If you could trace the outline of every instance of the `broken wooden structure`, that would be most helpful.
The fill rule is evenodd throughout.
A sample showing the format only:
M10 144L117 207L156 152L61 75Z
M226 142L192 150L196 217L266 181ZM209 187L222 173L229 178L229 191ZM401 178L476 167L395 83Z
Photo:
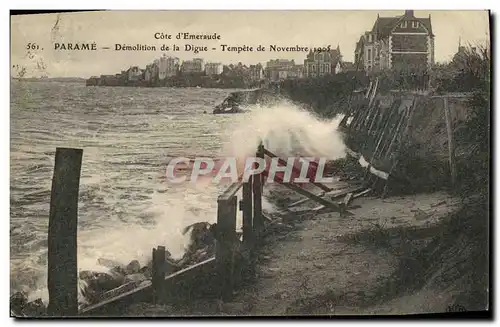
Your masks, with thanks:
M247 181L240 180L232 184L217 198L217 221L215 229L215 256L170 274L165 274L166 250L164 246L158 246L152 250L152 263L151 280L144 281L139 285L132 283L125 284L104 294L101 301L78 310L77 303L78 281L76 255L76 233L79 174L81 162L81 153L73 149L58 149L56 153L56 166L54 176L49 234L54 236L54 242L49 242L49 290L57 290L51 292L49 310L53 316L67 317L72 316L106 316L120 311L137 302L149 302L159 304L174 302L181 298L206 295L226 299L232 296L235 289L245 281L254 279L258 249L265 234L266 226L271 220L262 213L262 198L266 171L250 176ZM306 198L301 202L313 201L320 205L311 212L317 212L326 210L337 212L342 216L353 214L347 211L352 200L370 191L359 184L342 190L333 190L323 184L314 181L310 184L320 189L322 193L316 194L293 182L280 182L281 185L300 194ZM255 155L260 158L270 157L282 164L287 163L265 148L261 142ZM72 238L72 243L66 240L64 244L71 245L61 253L61 240L57 242L57 235ZM242 211L242 234L237 233L236 222L238 210ZM63 267L68 276L64 278L54 270L56 266ZM72 229L60 230L63 225ZM66 165L66 169L60 169L59 165ZM238 195L241 191L241 200L238 202ZM61 177L60 172L67 174ZM298 205L298 201L290 206ZM64 201L57 199L62 196Z
M383 97L378 90L379 82L378 77L372 80L365 94L358 95L357 101L342 120L339 127L346 136L347 154L358 161L365 170L363 181L364 185L385 196L393 184L401 184L412 185L412 177L407 176L399 170L405 147L415 144L413 137L421 126L422 117L415 119L415 114L429 105L429 101L434 98L442 98L441 112L446 124L449 162L449 182L452 187L456 179L455 146L453 133L454 125L452 115L448 101L449 98L460 98L467 97L467 95L431 95L428 89L409 90L403 91L391 90Z

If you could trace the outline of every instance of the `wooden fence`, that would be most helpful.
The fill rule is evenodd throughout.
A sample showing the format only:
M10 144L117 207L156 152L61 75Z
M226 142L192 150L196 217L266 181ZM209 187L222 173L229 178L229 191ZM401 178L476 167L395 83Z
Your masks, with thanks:
M51 210L49 226L49 272L48 276L49 298L49 306L48 315L54 317L91 316L109 315L114 312L118 312L133 303L144 301L155 303L165 303L183 296L195 296L206 294L224 299L230 298L235 288L245 282L254 278L258 252L269 218L265 216L262 210L262 200L265 172L253 175L246 181L240 180L230 185L217 199L217 220L214 231L216 241L215 256L169 275L165 273L166 250L164 246L158 246L152 250L152 279L132 289L122 289L118 288L109 292L103 301L78 310L77 299L78 279L76 241L78 191L82 149L57 149L51 200ZM317 195L290 181L282 185L306 197L307 198L290 205L291 207L307 201L316 201L319 205L314 211L325 210L337 211L342 215L352 215L347 209L351 200L368 192L357 186L344 190L332 190L324 184L313 182L312 184L323 191ZM286 162L259 144L255 157L264 159L266 155L282 164ZM236 224L238 210L242 211L242 234L237 233ZM237 200L241 191L241 201ZM344 201L334 201L343 197Z
M389 109L383 108L375 101L379 86L379 77L371 81L366 93L360 100L357 107L349 110L350 114L345 116L339 127L351 138L354 138L357 145L357 150L348 147L347 152L350 156L358 159L365 168L364 182L366 186L372 189L381 191L382 197L386 195L390 186L397 178L393 174L399 162L399 157L405 143L409 141L408 136L412 123L414 114L425 98L443 98L443 108L447 130L449 154L450 176L451 185L454 185L456 177L455 150L455 141L453 135L453 125L448 101L449 97L468 97L468 94L433 95L422 89L408 90L402 92L393 90L392 93L398 93L398 96ZM350 124L346 123L351 118Z

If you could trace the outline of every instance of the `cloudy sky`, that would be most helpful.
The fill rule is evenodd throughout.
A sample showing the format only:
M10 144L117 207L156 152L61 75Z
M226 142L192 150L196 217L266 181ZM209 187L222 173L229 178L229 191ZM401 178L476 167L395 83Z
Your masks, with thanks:
M51 77L86 77L103 74L114 74L133 65L145 66L161 55L160 46L176 44L181 47L181 51L166 53L178 57L182 60L198 57L227 64L242 62L246 64L265 63L268 59L279 58L293 59L302 63L306 53L246 52L242 53L222 52L219 45L241 46L246 45L256 48L260 43L268 48L271 43L280 46L339 46L345 61L352 61L355 44L361 34L372 28L378 14L382 17L402 15L404 11L114 11L110 12L91 12L11 16L11 66L27 67L27 76L38 76L45 72ZM489 19L487 11L425 11L415 10L415 17L427 17L431 15L433 32L436 36L435 45L436 61L449 61L457 49L459 37L463 43L482 44L489 39ZM54 42L67 43L97 43L98 51L54 51ZM222 40L198 41L176 40L175 35L180 32L219 34ZM140 44L157 46L157 52L139 51L113 51L116 43L133 45ZM218 48L197 55L183 50L185 43ZM172 40L158 40L153 37L156 32L174 35ZM36 43L40 48L34 52L26 50L28 43ZM112 50L105 50L100 48L109 46Z

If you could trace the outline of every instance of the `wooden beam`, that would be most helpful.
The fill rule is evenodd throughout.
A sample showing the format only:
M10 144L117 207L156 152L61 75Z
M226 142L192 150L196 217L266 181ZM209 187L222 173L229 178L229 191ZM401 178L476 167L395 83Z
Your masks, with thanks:
M152 276L153 298L153 303L158 304L162 303L163 297L163 282L165 278L165 270L166 250L164 246L158 246L157 249L153 248L152 251Z
M226 200L232 198L239 190L243 185L243 181L241 180L238 181L233 183L219 196L220 199L224 199Z
M276 156L275 154L264 148L264 154L272 158L278 158L278 163L281 165L287 165L287 162L284 160ZM323 184L313 181L311 181L312 184L320 188L324 191L327 192L331 190L332 189ZM292 171L297 174L300 174L301 171L297 168L294 166L292 166Z
M263 189L262 184L263 175L261 173L253 176L253 233L255 242L255 246L260 243L260 234L264 227L264 223L262 213L262 193ZM264 158L265 148L261 142L256 153L256 157L260 158Z
M345 216L345 212L352 199L353 195L353 193L348 193L344 199L345 200L341 203L340 204L341 209L342 209L341 213L341 217L343 217Z
M300 194L305 196L318 203L332 210L337 212L341 212L341 210L340 206L326 199L319 197L316 195L292 183L280 183L280 185L282 185Z
M219 277L220 289L220 293L221 297L226 298L232 295L233 286L233 277L232 273L233 269L234 260L234 243L236 240L236 224L237 202L237 197L234 196L229 199L218 198L217 229L217 233L219 236L216 243L216 258L217 272Z
M48 315L55 317L75 317L78 313L78 281L77 258L77 236L79 188L83 149L57 148L55 156L55 165L52 183L48 233L48 278L47 282L49 296Z
M400 132L401 127L403 122L406 115L403 114L399 121L390 143L389 144L389 145L386 152L385 151L385 155L381 156L386 159L389 154L390 156L390 151L391 151L394 144Z
M359 185L342 189L338 190L334 190L326 193L324 192L320 192L322 193L315 195L319 197L324 197L328 196L328 198L333 199L343 196L351 192L355 192L361 189L363 189L363 186ZM290 208L304 203L313 200L310 198L305 198L288 205L288 208Z
M253 216L252 218L253 212L252 189L252 182L253 176L249 176L249 180L243 184L242 197L242 210L243 220L242 224L243 234L243 241L245 245L249 248L253 247Z
M84 308L80 312L80 316L84 315L87 316L109 316L110 312L119 308L123 308L131 304L151 300L152 283L149 280L140 286L129 291ZM200 275L205 275L214 274L216 267L216 260L214 256L208 259L178 271L165 277L164 282L164 289L167 295L172 295L172 293L178 293L178 286L189 280L198 280ZM171 300L167 296L164 303L171 302Z
M414 100L414 104L410 109L408 115L408 117L405 128L401 137L396 153L396 157L392 164L388 174L390 176L395 168L396 168L399 162L399 155L403 146L403 145L407 138L414 114L415 113L418 101L418 97L417 96ZM385 197L388 191L389 182L390 182L389 178L387 178L383 189L382 198L386 198Z
M370 188L367 189L359 193L353 195L353 199L355 199L369 193L372 189Z
M450 170L451 186L453 187L456 183L456 177L455 154L455 143L453 133L453 123L451 113L449 106L447 97L443 97L443 104L446 123L448 139L449 160Z
M310 198L306 198L299 200L295 202L294 202L287 206L287 208L291 208L307 202L311 200ZM322 197L327 193L325 192L322 192L316 195L319 197Z
M385 124L383 128L380 136L378 139L378 141L375 149L372 155L370 162L374 162L373 161L385 135L386 130L389 125L394 113L397 112L398 106L392 106Z

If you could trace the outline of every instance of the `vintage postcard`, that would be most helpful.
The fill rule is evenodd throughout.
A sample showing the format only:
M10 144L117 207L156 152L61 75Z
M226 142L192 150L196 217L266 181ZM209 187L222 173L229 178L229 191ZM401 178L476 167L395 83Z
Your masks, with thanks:
M389 11L96 11L11 14L10 151L10 317L165 317L210 316L371 316L436 314L489 316L490 312L489 212L491 46L489 11L431 11L410 9Z

